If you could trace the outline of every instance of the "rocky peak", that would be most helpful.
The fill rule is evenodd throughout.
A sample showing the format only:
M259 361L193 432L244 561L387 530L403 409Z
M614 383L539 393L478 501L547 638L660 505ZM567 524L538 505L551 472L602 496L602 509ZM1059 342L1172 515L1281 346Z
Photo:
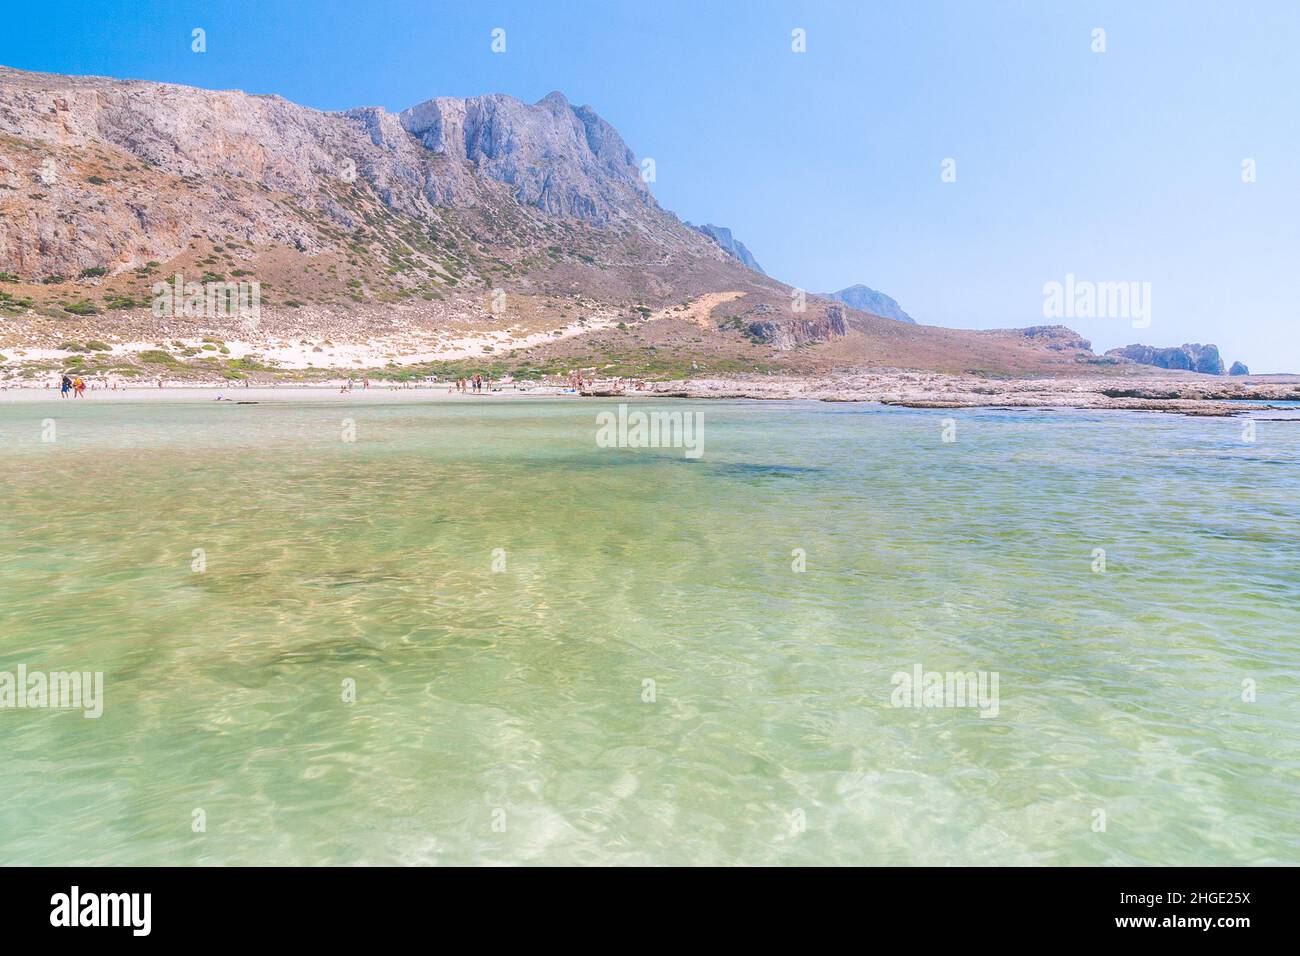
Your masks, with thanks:
M633 216L641 209L655 205L641 177L633 154L615 130L588 107L573 108L561 93L553 92L531 106L501 93L461 99L440 96L401 112L400 125L429 150L473 163L479 173L510 186L516 199L554 216L568 216L598 225Z
M822 294L822 297L839 301L853 309L871 314L912 324L916 324L914 319L903 310L896 300L885 294L861 284L856 284L836 292Z
M557 91L530 105L504 94L434 98L396 114L373 106L328 113L297 105L282 98L137 81L32 73L0 67L0 193L8 204L0 225L0 260L22 276L47 277L101 266L112 270L175 257L198 237L220 234L257 244L282 243L311 253L342 244L337 228L377 243L374 215L359 209L373 195L392 212L422 222L444 222L443 211L455 210L486 219L471 230L478 242L509 247L544 242L545 217L620 233L698 262L712 263L726 258L718 248L659 208L642 180L635 156L613 127L588 106L574 107ZM31 188L35 169L48 169L39 189Z

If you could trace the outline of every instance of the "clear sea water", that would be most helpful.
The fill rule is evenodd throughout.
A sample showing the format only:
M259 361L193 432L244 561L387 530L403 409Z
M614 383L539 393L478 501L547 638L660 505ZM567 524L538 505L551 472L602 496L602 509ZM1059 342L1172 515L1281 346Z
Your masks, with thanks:
M79 864L925 864L1251 864L1300 862L1300 689L1300 421L1258 421L1255 442L1243 442L1241 421L1134 413L910 410L846 404L725 402L636 406L704 413L705 452L597 447L595 414L615 405L574 399L357 402L343 396L255 405L110 402L0 403L0 669L103 671L105 712L0 709L0 863ZM895 707L893 674L922 670L997 673L998 716L969 707Z

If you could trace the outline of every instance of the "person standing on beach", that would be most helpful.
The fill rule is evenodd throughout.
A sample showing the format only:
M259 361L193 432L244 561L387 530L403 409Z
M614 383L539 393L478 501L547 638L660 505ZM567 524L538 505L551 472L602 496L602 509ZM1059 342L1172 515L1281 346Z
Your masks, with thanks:
M62 376L60 389L62 398L66 398L72 387L72 380L66 373Z

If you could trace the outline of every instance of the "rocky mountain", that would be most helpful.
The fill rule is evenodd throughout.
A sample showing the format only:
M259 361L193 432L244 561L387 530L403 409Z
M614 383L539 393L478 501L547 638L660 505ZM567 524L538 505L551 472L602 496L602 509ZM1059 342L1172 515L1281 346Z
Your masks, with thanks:
M195 235L218 234L256 245L279 242L307 253L372 243L384 217L446 224L463 240L544 250L562 222L615 230L655 248L721 262L723 257L655 203L625 142L588 107L573 107L557 92L530 106L503 95L431 100L394 115L376 107L324 114L275 97L97 78L70 78L0 69L0 186L7 190L5 223L0 224L0 258L21 275L42 279L96 267L112 272L180 254ZM456 251L440 238L443 252L422 257L417 245L386 250L430 265L440 279L456 271L475 271L464 254L457 269L446 268Z
M416 377L468 366L521 375L558 374L578 366L652 378L704 367L743 370L864 366L998 373L1076 371L1088 356L1017 333L933 329L877 317L897 307L892 299L804 300L790 287L762 274L749 251L721 226L690 227L654 201L630 147L595 111L553 92L532 105L502 94L432 99L395 113L374 106L324 113L271 96L135 81L31 73L0 67L0 379L44 376L69 367L92 377L326 377L341 368L392 377ZM259 308L233 315L213 307L213 286L260 289Z
M400 127L433 154L467 160L477 172L509 186L515 200L556 217L568 217L599 226L637 217L656 205L639 173L634 155L613 128L588 107L572 107L560 92L553 92L532 106L500 94L459 99L440 97L404 110L395 118ZM383 110L350 110L348 116L364 119L376 145L398 148L406 141ZM440 204L457 201L453 183L446 184L429 198Z
M1249 368L1243 363L1239 361L1234 361L1229 370L1228 374L1234 376L1248 376L1250 373Z
M1162 348L1138 344L1110 350L1104 354L1108 357L1126 359L1137 363L1166 369L1185 370L1216 375L1224 375L1225 367L1216 345L1210 344L1204 345L1197 343L1178 347Z
M743 243L735 239L730 229L709 224L697 226L687 223L692 228L709 237L723 250L749 268L761 274L766 274L754 257Z
M822 293L823 297L839 301L854 309L868 313L908 323L915 324L915 320L906 313L892 297L861 284L857 284L832 293Z

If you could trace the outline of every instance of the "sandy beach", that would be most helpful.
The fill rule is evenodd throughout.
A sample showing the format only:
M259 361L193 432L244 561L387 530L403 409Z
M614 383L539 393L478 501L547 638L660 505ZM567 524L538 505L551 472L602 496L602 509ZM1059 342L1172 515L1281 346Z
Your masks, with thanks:
M458 402L545 398L615 397L631 400L697 399L800 400L874 403L916 408L954 409L987 407L1137 410L1220 417L1274 409L1291 413L1300 398L1300 376L1275 376L1235 381L1205 376L1154 378L1136 382L1130 379L1074 378L1002 380L895 371L854 373L824 377L745 376L644 383L643 389L630 380L596 380L590 395L581 395L562 382L506 382L490 393L457 393L448 382L409 384L373 381L368 389L355 380L352 390L342 391L343 379L316 385L293 384L249 386L208 383L184 384L164 381L164 387L146 386L89 389L81 399L70 397L63 401L142 403L346 401L382 404L439 401ZM0 388L0 404L60 400L57 386Z
M325 401L336 399L350 403L361 402L380 404L439 401L463 402L545 397L550 398L566 397L576 399L580 397L570 388L542 385L525 388L508 387L489 393L455 392L445 383L418 386L372 385L368 390L358 385L349 391L344 391L336 384L312 386L297 385L245 387L239 386L201 384L88 390L80 400L71 396L61 400L58 388L0 388L0 402L9 404L50 401L108 403L207 403L218 402L243 403Z

